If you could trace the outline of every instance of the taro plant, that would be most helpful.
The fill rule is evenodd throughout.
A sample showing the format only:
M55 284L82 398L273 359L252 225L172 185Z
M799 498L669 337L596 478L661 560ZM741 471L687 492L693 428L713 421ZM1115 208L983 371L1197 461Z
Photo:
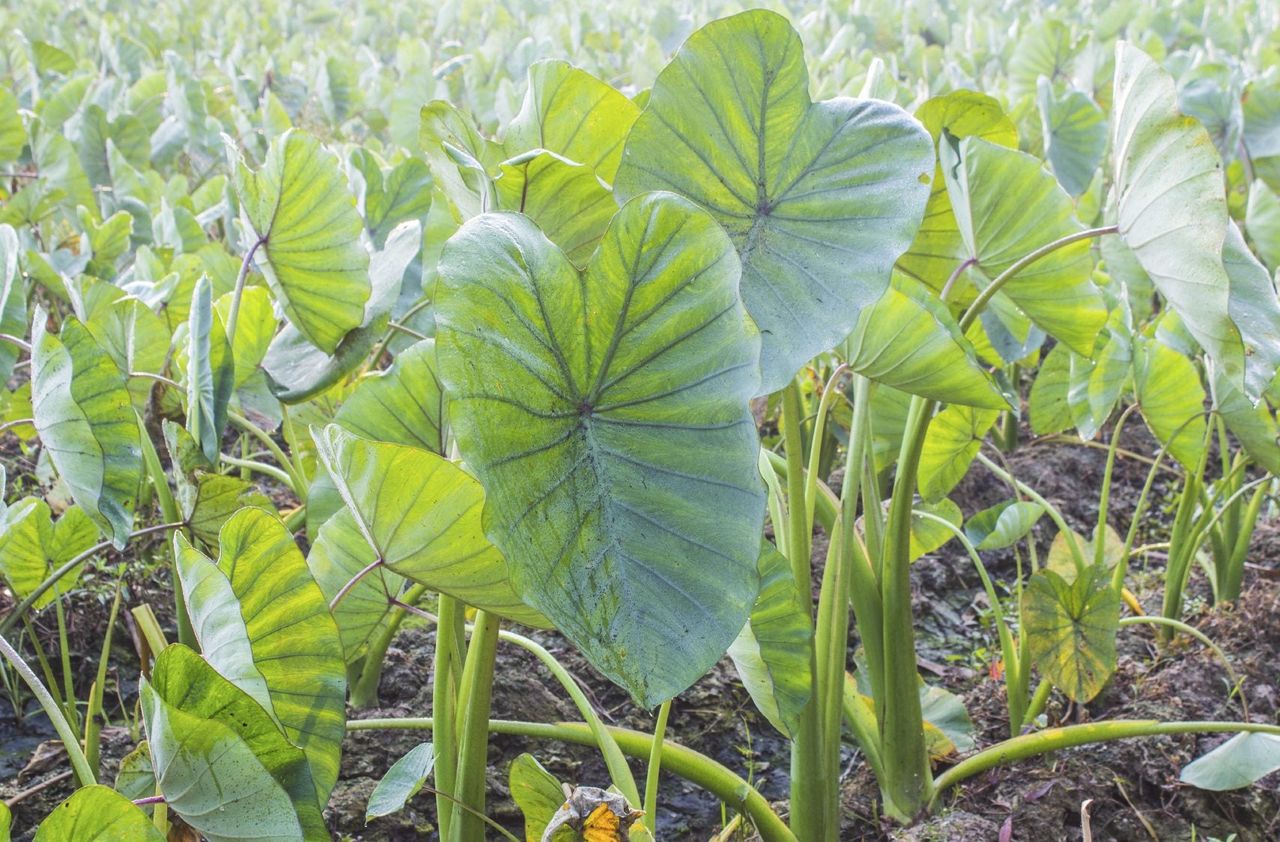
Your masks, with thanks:
M1025 112L932 71L931 53L911 47L901 66L926 68L914 92L881 62L857 70L856 83L825 10L803 24L837 45L810 62L799 34L782 15L747 11L697 29L665 31L652 88L632 97L610 85L617 58L572 34L567 51L601 75L561 61L526 61L546 40L539 25L512 65L479 54L426 54L395 33L401 77L382 75L385 45L317 63L272 52L254 71L155 50L149 27L107 46L95 67L111 68L109 81L53 43L17 41L17 95L0 87L0 161L15 164L0 223L0 372L30 379L6 393L3 426L51 483L0 510L0 571L17 604L0 622L9 696L30 692L65 746L78 788L37 830L36 839L326 839L325 809L342 772L342 741L351 730L431 730L431 739L389 762L366 820L402 810L421 791L434 799L438 836L446 842L513 836L487 816L488 749L493 734L581 744L599 752L609 779L563 785L530 754L507 770L528 838L659 839L659 781L664 772L707 788L768 841L840 838L840 750L846 735L859 747L880 786L885 815L908 822L941 804L952 785L995 765L1072 745L1155 733L1239 732L1183 771L1185 780L1210 789L1244 785L1269 772L1278 726L1266 723L1114 721L1042 729L1039 715L1054 688L1085 704L1114 671L1116 629L1130 620L1198 634L1179 620L1181 595L1201 547L1209 547L1216 596L1238 595L1249 534L1275 473L1275 418L1265 402L1280 358L1272 281L1229 218L1220 153L1203 126L1182 113L1167 73L1141 49L1120 42L1113 65L1095 55L1098 88L1063 88L1065 26L1031 28L1010 62L1010 93L1035 100ZM1005 669L1010 739L968 754L976 746L961 701L918 675L911 564L957 539L975 564L991 604ZM101 781L100 740L112 633L125 603L116 581L94 682L76 687L65 625L75 583L99 577L105 552L130 550L172 579L172 605L133 605L126 614L142 664L136 715L140 740L111 788ZM791 742L791 795L786 822L742 775L666 736L673 700L727 654L765 719ZM1000 444L1015 446L1023 375L1036 368L1028 414L1035 432L1095 437L1132 393L1113 425L1095 528L1075 534L1055 507L981 450L998 424ZM1169 553L1165 616L1120 618L1130 555L1157 471L1184 475ZM405 621L428 622L434 631L429 717L346 719L377 702L384 657ZM571 699L581 722L523 722L492 718L499 646L529 651ZM1121 434L1138 411L1162 446L1122 542L1109 525L1111 487ZM652 733L608 726L576 679L539 640L550 628L644 709L656 711ZM975 460L1012 489L1013 499L965 519L951 496ZM981 554L1026 541L1028 562L1002 599ZM1269 229L1264 188L1251 187L1245 229L1255 242ZM485 30L489 13L446 9L438 32ZM1266 144L1243 133L1260 185L1271 175ZM60 633L51 661L34 619L48 608ZM1059 534L1042 560L1030 529L1048 515ZM758 411L778 427L778 451L761 447ZM497 78L528 68L523 100ZM830 538L814 587L815 528ZM955 752L968 755L936 776L932 761ZM217 23L257 31L240 9ZM1195 96L1181 104L1202 118L1212 112Z

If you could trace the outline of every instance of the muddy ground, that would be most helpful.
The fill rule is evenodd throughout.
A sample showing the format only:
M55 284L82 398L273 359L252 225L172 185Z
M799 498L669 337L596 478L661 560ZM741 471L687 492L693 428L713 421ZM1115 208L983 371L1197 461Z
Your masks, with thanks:
M876 785L852 748L845 751L843 840L1085 840L1081 804L1090 802L1088 828L1094 840L1236 839L1247 842L1280 839L1280 774L1248 790L1214 795L1178 784L1180 766L1225 739L1224 735L1153 738L1074 749L978 775L945 797L942 814L904 830L879 819ZM1002 684L991 677L998 647L978 578L965 554L951 546L916 563L912 574L923 677L964 696L981 747L1007 736ZM1052 722L1111 718L1239 719L1239 699L1229 699L1225 669L1192 641L1162 652L1146 627L1122 629L1119 672L1099 698L1083 708L1070 708L1055 694L1046 711ZM1224 649L1241 677L1252 718L1275 722L1280 712L1280 524L1264 524L1255 536L1244 596L1237 605L1209 608L1203 580L1195 586L1187 617ZM749 778L785 815L788 774L787 743L758 715L726 660L674 703L668 737L701 751ZM404 812L363 825L364 804L378 779L399 756L430 735L422 732L354 732L345 741L342 774L327 813L336 838L374 842L434 839L434 800L424 792ZM1061 508L1074 527L1092 525L1106 453L1077 445L1030 443L1007 457L1015 474ZM505 773L512 758L527 750L564 781L596 785L608 780L596 753L584 748L495 735L490 750L489 813L521 836L521 819L509 797ZM377 708L351 712L356 716L429 716L433 631L424 625L404 629L388 654ZM579 718L557 683L529 654L506 645L500 649L493 716L539 721ZM721 829L724 815L717 799L669 775L663 779L659 820L664 840L707 840ZM8 799L57 775L66 765L16 774L50 730L42 715L32 714L19 727L8 710L0 712L0 797ZM554 632L534 634L579 678L608 722L651 731L653 719L597 674ZM73 636L91 656L76 658L77 672L90 674L106 617L102 587L74 598ZM1123 532L1146 474L1145 464L1121 458L1112 499L1112 525ZM1008 496L1008 490L977 466L954 495L967 516ZM62 779L14 805L16 840L70 790ZM114 670L126 710L136 700L136 660L126 628L116 639ZM1158 609L1160 556L1153 554L1134 571L1130 584L1148 610ZM1156 484L1156 505L1139 535L1139 543L1159 541L1167 530L1172 485L1163 478ZM133 740L119 708L104 753L105 781ZM150 601L163 614L168 599L161 574L132 582L128 602ZM1012 579L1013 555L997 552L986 559L994 578ZM1144 432L1126 434L1125 447L1148 455L1156 450ZM1043 549L1053 536L1047 518L1036 530ZM814 551L819 560L826 543L819 537Z

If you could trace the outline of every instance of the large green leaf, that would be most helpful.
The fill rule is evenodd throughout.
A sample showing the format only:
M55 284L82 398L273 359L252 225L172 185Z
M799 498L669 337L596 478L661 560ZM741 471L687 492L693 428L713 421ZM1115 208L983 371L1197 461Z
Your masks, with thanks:
M1179 112L1173 80L1143 51L1122 42L1117 45L1112 136L1113 182L1112 195L1120 234L1155 285L1210 357L1251 396L1260 395L1275 374L1276 361L1271 354L1247 347L1238 320L1241 314L1231 306L1231 288L1222 258L1228 219L1221 160L1204 126Z
M812 624L808 614L801 609L789 563L770 543L764 542L759 562L761 585L750 619L728 650L743 683L761 713L785 736L791 737L798 729L800 716L811 696Z
M1188 470L1195 470L1202 452L1205 428L1204 411L1205 392L1195 365L1189 359L1158 340L1144 340L1136 342L1134 364L1134 383L1138 405L1145 421L1158 441L1167 447L1170 454Z
M459 223L481 213L490 190L490 168L505 157L501 145L482 136L472 122L450 103L442 100L435 100L422 107L420 117L420 143L429 164L435 184L449 205L455 219Z
M319 803L324 804L337 778L342 736L345 731L346 678L337 628L326 603L291 535L277 517L260 509L244 508L230 518L219 533L220 553L217 565L195 550L179 535L174 538L178 570L194 628L205 658L217 671L256 700L282 727L290 740L305 751Z
M758 345L736 295L739 262L731 243L712 217L671 194L655 193L631 200L619 211L584 274L523 217L488 214L465 224L444 249L436 317L440 375L452 400L450 412L459 448L487 490L486 530L508 559L517 591L582 649L596 666L649 707L684 689L716 662L746 622L755 596L764 496L757 469L758 441L747 402L756 391Z
M273 503L258 488L253 482L233 476L197 471L193 481L180 483L177 496L184 516L196 538L211 546L217 543L219 531L228 519L241 508L248 506L274 511Z
M1072 89L1059 96L1048 78L1040 77L1038 84L1038 100L1045 143L1045 154L1060 184L1070 196L1079 197L1087 190L1104 156L1107 142L1107 127L1105 115L1089 95Z
M307 340L331 355L347 333L364 322L364 303L370 298L369 257L359 238L363 225L336 159L309 135L291 130L273 141L262 170L251 174L242 163L235 169L242 210L257 237L264 241L256 253L257 261L290 320Z
M37 307L33 330L32 398L35 426L55 467L82 508L99 524L118 548L123 548L130 534L141 469L139 428L124 377L81 322L68 316L57 337L46 329L47 314Z
M623 144L639 113L639 109L634 102L601 80L565 61L548 60L534 63L528 70L528 88L521 108L506 129L503 145L509 157L536 149L544 149L584 166L606 182L612 183L622 156Z
M1116 637L1119 621L1120 597L1110 584L1108 571L1091 566L1086 573L1069 582L1053 570L1041 569L1029 579L1023 597L1024 630L1030 656L1037 669L1059 689L1078 702L1087 702L1099 693L1116 668Z
M616 208L610 190L622 152L622 144L640 111L635 103L603 81L563 61L539 61L530 67L524 104L505 129L501 143L485 139L458 110L443 102L430 103L422 112L422 146L459 222L486 210L508 210L527 214L578 266L586 263Z
M1256 79L1245 87L1242 99L1243 134L1242 141L1258 175L1275 191L1280 191L1280 82L1273 77L1269 79Z
M925 723L925 733L931 758L936 759L958 752L967 752L976 747L975 728L966 708L962 697L939 686L929 685L922 681L920 685L921 712Z
M989 375L980 365L973 347L964 337L950 311L923 285L904 274L894 276L891 285L874 305L864 309L855 328L840 350L852 370L876 382L938 401L998 409L1009 406Z
M934 417L927 433L920 457L919 482L920 494L928 501L937 501L951 491L966 474L971 463L981 448L982 440L1000 415L996 410L978 409L957 404L947 406Z
M70 507L54 523L48 503L32 496L13 505L0 515L0 573L16 597L24 599L46 580L53 571L95 545L98 537L97 527L79 506ZM83 566L78 566L34 602L33 609L46 607L61 593L69 592L74 586Z
M513 589L506 560L484 535L482 516L486 496L479 482L453 463L435 453L414 447L364 440L334 424L313 432L319 457L333 479L366 542L362 567L379 558L387 569L474 606L525 622L538 622L538 615L527 607Z
M1074 583L1079 571L1076 561L1076 553L1072 548L1073 543L1080 558L1086 565L1095 564L1097 556L1095 540L1092 534L1088 539L1073 530L1066 532L1057 532L1044 558L1044 566L1058 575L1068 584ZM1102 562L1104 570L1111 570L1125 558L1125 542L1109 523L1104 529L1102 552Z
M245 842L268 839L284 842L308 842L328 838L305 753L289 742L271 717L254 699L222 676L193 650L173 643L156 657L150 680L143 678L139 692L144 723L159 785L169 807L211 842Z
M963 521L963 515L958 505L950 499L945 497L935 502L922 502L912 508L908 558L913 562L927 554L935 552L955 537L955 532L943 524L948 523L958 528Z
M33 120L31 124L31 153L42 183L48 187L67 210L74 211L77 206L86 208L91 218L96 220L101 213L90 181L70 141L55 128L39 120Z
M919 124L896 106L881 101L840 98L815 103L810 100L808 74L800 38L783 16L757 9L717 21L694 33L656 80L647 105L628 138L614 189L623 200L652 189L674 190L708 209L729 233L742 259L742 298L762 333L762 388L766 393L783 387L808 359L835 346L853 330L862 309L873 304L886 290L892 266L908 246L924 211L933 164L929 141Z
M363 438L413 446L444 455L447 430L444 395L436 374L434 339L420 341L398 353L389 369L369 374L358 381L356 387L334 416L334 422ZM307 514L309 534L314 538L316 529L344 504L327 472L321 470L315 476L308 494Z
M156 828L146 813L121 794L104 785L91 785L79 789L58 805L40 825L34 837L34 842L164 842L164 837Z
M964 247L964 257L975 262L964 276L979 289L1037 248L1085 229L1075 218L1073 203L1054 178L1030 155L976 138L964 138L955 146L949 142L940 143L940 158L949 195ZM1093 266L1089 241L1083 240L1058 249L1024 268L1006 283L1000 294L1007 297L1035 323L1079 353L1091 356L1097 334L1106 320L1106 308L1090 277Z
M521 212L533 219L550 240L562 248L576 266L586 265L616 209L609 186L615 177L627 134L640 113L636 104L603 81L563 61L543 61L531 65L524 104L505 130L502 146L509 159L498 164L494 188L497 209Z
M1280 768L1280 736L1263 733L1241 733L1232 737L1214 749L1183 768L1180 777L1181 782L1209 791L1224 791L1246 787Z

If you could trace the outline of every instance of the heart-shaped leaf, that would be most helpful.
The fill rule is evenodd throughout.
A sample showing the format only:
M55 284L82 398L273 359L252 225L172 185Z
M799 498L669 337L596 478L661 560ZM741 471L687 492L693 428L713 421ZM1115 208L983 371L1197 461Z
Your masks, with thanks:
M243 213L256 236L263 242L255 254L258 264L291 322L309 342L331 355L348 333L364 321L364 304L370 298L369 256L359 239L363 224L336 160L315 138L293 129L273 141L261 170L251 174L241 161L236 168L237 186Z
M1028 398L1030 424L1032 431L1038 435L1051 435L1063 432L1073 425L1073 417L1069 400L1072 359L1074 355L1066 345L1055 345L1042 362L1034 380Z
M1242 141L1258 175L1272 190L1280 191L1280 85L1275 78L1266 79L1260 78L1251 82L1245 87L1242 102L1243 131Z
M57 337L46 329L47 313L37 307L33 330L32 398L35 427L55 467L76 500L121 549L128 540L132 526L134 505L141 477L141 455L138 423L124 378L110 358L77 319L67 317Z
M56 522L52 521L50 508L44 500L32 497L10 507L0 517L0 569L5 581L19 599L24 599L46 580L53 571L95 545L98 537L97 527L79 506L69 507ZM34 602L33 609L46 607L61 593L68 593L74 586L83 566L78 566Z
M757 708L780 733L789 737L797 731L801 713L811 697L812 625L809 615L800 608L794 580L788 561L770 543L764 542L759 562L761 585L750 619L728 650L741 679Z
M1271 474L1280 474L1280 427L1270 406L1264 401L1256 405L1219 372L1215 372L1212 383L1215 406L1228 428L1251 458Z
M698 202L728 231L742 259L742 299L762 333L762 391L782 388L808 359L835 346L853 330L862 309L873 304L886 290L893 264L907 248L924 211L933 161L928 137L917 122L890 102L841 98L812 103L801 38L783 16L756 9L713 22L694 33L656 80L646 107L628 137L614 188L621 201L651 190L671 190Z
M21 249L16 230L8 224L0 224L0 332L15 336L24 333L27 325L27 298L25 285L19 270L19 260ZM12 372L18 356L18 346L0 341L0 378L7 382ZM0 98L5 90L0 87Z
M1038 101L1041 117L1046 156L1059 182L1067 193L1077 198L1087 190L1104 156L1107 142L1107 127L1105 114L1087 93L1073 90L1058 94L1049 78L1041 77L1038 82Z
M1067 405L1073 422L1082 438L1091 439L1095 437L1109 418L1129 380L1133 363L1132 333L1129 320L1122 306L1112 311L1104 332L1099 335L1099 343L1093 358L1073 352L1069 355L1069 371L1067 381Z
M225 678L190 648L172 643L155 659L150 680L143 678L139 690L143 722L161 790L170 809L211 842L245 842L267 838L284 842L310 842L327 836L305 752L290 743L270 715L254 699Z
M1029 579L1023 597L1024 628L1030 657L1039 671L1059 689L1078 702L1087 702L1099 693L1117 667L1116 636L1119 625L1120 596L1110 585L1108 571L1091 566L1071 583L1051 569L1040 569Z
M269 291L263 286L247 286L242 292L238 317L236 323L236 335L230 339L234 360L234 381L236 388L244 385L256 371L269 347L277 326L277 319L273 311ZM234 292L222 295L215 303L216 318L225 327L228 321Z
M926 501L937 501L950 492L966 474L971 463L981 448L982 440L1000 415L996 410L977 409L961 405L949 405L937 414L931 422L920 456L919 491Z
M386 331L390 313L400 294L407 268L421 249L421 231L419 223L415 221L400 225L388 236L386 246L371 257L368 272L372 293L364 305L362 323L343 337L331 355L313 344L305 334L293 325L287 325L268 346L263 365L273 394L284 403L299 403L323 392L349 373L366 358L369 352Z
M142 300L128 295L118 288L107 284L94 284L85 296L86 318L84 323L97 342L113 360L122 374L140 373L162 374L169 359L171 336L165 321ZM156 382L146 377L129 377L127 384L135 410L144 411Z
M1038 79L1043 76L1054 80L1068 74L1071 61L1078 49L1067 24L1058 19L1043 19L1029 24L1019 31L1008 64L1009 85L1011 98L1017 99L1035 92Z
M1250 250L1235 221L1228 224L1222 255L1229 283L1229 311L1240 332L1245 346L1246 364L1255 363L1259 365L1260 376L1264 377L1280 363L1280 303L1271 274ZM1274 398L1275 379L1266 383L1266 392Z
M655 193L632 200L619 211L584 274L525 218L508 214L488 214L465 224L443 250L437 306L437 341L441 380L452 400L450 415L461 452L488 491L486 530L508 559L517 591L583 650L592 663L649 707L686 688L719 658L746 622L759 585L756 570L765 499L757 468L758 442L747 401L756 392L758 347L737 297L738 260L732 244L711 216L671 194ZM717 511L714 524L703 513Z
M411 220L425 221L431 207L433 180L427 165L417 158L408 158L389 168L384 168L373 153L363 148L358 148L351 153L352 165L358 169L364 181L363 206L364 223L375 248L381 249L393 229L403 222Z
M1096 559L1095 543L1092 536L1087 539L1075 531L1056 533L1045 558L1045 567L1061 576L1067 583L1073 583L1078 575L1076 556L1068 542L1074 542L1085 565L1093 565ZM1125 542L1110 524L1104 527L1102 564L1105 569L1109 571L1125 557Z
M589 259L616 208L610 191L627 134L640 111L635 103L603 81L561 60L535 62L530 68L524 104L505 129L501 144L481 137L457 110L443 103L431 103L423 112L422 143L460 222L485 210L508 210L526 214L580 267Z
M220 532L220 554L216 566L177 534L174 539L175 560L192 623L205 658L218 672L258 702L280 724L290 741L305 751L318 802L324 804L337 778L342 736L345 732L346 671L338 647L338 630L325 601L291 535L277 517L260 509L244 508L229 519Z

